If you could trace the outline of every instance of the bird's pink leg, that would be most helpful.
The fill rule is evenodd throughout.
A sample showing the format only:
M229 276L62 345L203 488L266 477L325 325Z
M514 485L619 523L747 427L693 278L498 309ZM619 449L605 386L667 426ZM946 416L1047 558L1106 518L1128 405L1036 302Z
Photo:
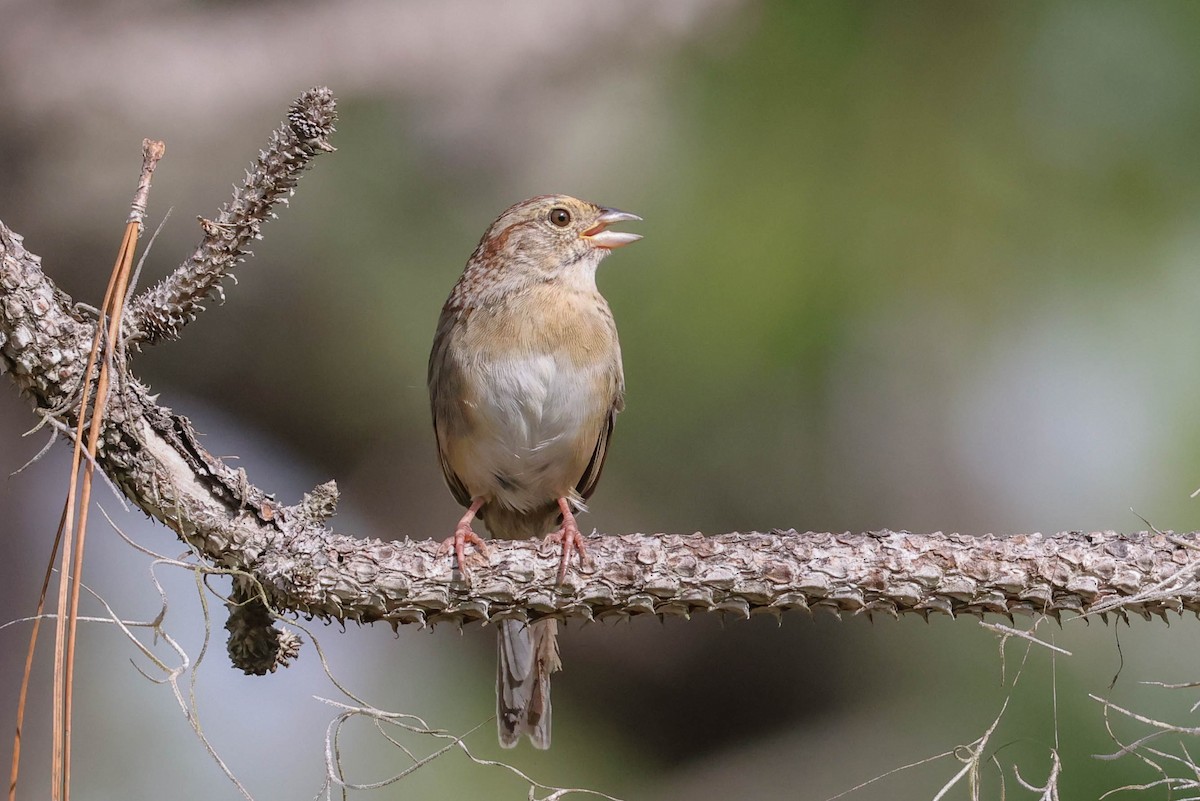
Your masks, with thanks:
M562 553L559 567L558 584L565 582L566 573L572 550L579 552L581 563L586 554L586 550L581 533L571 509L571 505L567 498L559 498L557 502L563 517L563 524L560 530L547 536L545 542L562 543Z
M483 498L476 498L458 523L455 530L454 535L443 541L434 556L440 557L446 554L453 547L457 560L457 566L464 575L469 575L465 560L465 545L470 542L486 559L490 557L485 541L476 534L471 527L471 523L484 503Z

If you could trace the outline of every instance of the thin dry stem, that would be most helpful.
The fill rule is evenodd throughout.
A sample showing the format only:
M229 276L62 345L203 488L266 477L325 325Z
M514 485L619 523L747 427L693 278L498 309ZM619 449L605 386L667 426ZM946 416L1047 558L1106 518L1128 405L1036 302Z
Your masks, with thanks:
M93 468L98 450L101 428L107 409L108 392L135 248L146 207L152 174L163 153L163 144L148 139L143 141L143 164L129 219L105 295L88 355L76 422L70 484L61 525L63 545L55 639L52 780L52 797L69 801L71 780L71 756L75 649L80 591ZM82 437L92 380L105 321L108 329L92 402L86 450L82 447ZM11 792L15 792L19 751L15 749ZM74 531L76 489L79 484L78 535ZM86 452L87 458L80 478L81 455ZM67 588L71 585L69 611L67 607Z
M59 578L53 677L53 719L51 789L52 799L65 801L67 782L65 774L70 729L65 719L67 707L66 694L67 620L69 579L73 575L72 566L77 491L79 486L79 471L83 450L83 432L86 419L85 410L101 342L102 326L98 320L88 355L76 418L69 486L65 503L62 527L62 551ZM106 309L111 300L118 277L115 269L110 277L103 304ZM93 407L93 417L99 407Z
M1060 756L1055 748L1050 750L1052 762L1050 772L1044 785L1039 787L1025 780L1021 775L1017 766L1013 765L1013 772L1019 784L1029 791L1039 793L1037 801L1059 801L1060 796L1058 790L1059 780L1062 768Z
M114 281L104 303L109 325L104 345L104 355L97 382L94 403L90 421L86 452L94 459L97 454L101 425L105 415L114 351L114 344L118 339L129 277L140 226L136 220L127 224L121 249L114 267ZM67 621L68 629L65 677L63 785L63 800L68 801L70 793L71 737L77 620L93 471L90 459L83 467L82 484L79 501L78 530L72 562L73 567L71 605ZM139 202L145 203L145 195L140 193L149 189L149 173L158 159L147 152L147 159L143 166L144 182L139 185Z
M981 621L980 626L1001 635L1001 648L1008 637L1016 637L1027 640L1050 650L1071 657L1071 652L1035 637L1031 632L1004 625Z
M34 616L19 693L18 700L8 796L9 801L15 801L19 773L24 717L31 674L47 594L56 555L60 546L68 507L64 506L48 560Z
M1200 727L1184 727L1154 719L1117 705L1096 695L1088 695L1103 706L1105 726L1110 738L1119 746L1119 750L1111 754L1093 755L1097 759L1111 761L1127 756L1132 756L1160 776L1154 781L1138 784L1127 784L1107 792L1100 798L1104 799L1122 791L1137 791L1166 786L1172 798L1185 798L1173 794L1180 791L1192 791L1200 789L1200 768L1181 739L1178 746L1183 755L1173 754L1148 745L1164 736L1173 734L1182 737L1194 737L1200 734ZM1114 731L1110 712L1116 712L1132 720L1153 728L1151 732L1127 744ZM1173 763L1184 768L1191 776L1171 776L1164 763Z

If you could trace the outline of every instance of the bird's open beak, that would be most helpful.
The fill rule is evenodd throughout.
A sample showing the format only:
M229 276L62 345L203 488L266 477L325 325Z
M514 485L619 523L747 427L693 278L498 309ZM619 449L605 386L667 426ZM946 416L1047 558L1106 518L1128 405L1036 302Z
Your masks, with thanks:
M580 234L594 246L606 249L612 249L632 243L642 238L639 234L606 230L608 226L616 222L629 221L640 221L642 218L634 214L614 209L603 208L595 225Z

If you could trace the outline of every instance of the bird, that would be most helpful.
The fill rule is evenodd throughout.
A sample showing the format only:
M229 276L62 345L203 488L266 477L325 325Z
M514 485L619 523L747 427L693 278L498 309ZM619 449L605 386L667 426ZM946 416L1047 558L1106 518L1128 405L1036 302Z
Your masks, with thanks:
M614 223L642 220L637 215L563 195L540 195L510 206L487 229L442 308L429 360L428 385L437 449L444 478L455 499L467 510L438 554L453 552L458 570L467 577L466 546L471 545L485 558L490 557L485 541L472 530L472 520L480 517L493 538L519 539L542 536L561 547L557 581L564 582L573 551L583 560L587 551L576 518L596 488L607 454L616 416L624 407L625 387L620 346L612 311L596 285L597 266L612 250L642 239L639 234L609 230ZM560 669L555 619L533 621L502 620L498 632L497 720L500 745L511 749L526 734L535 748L548 749L551 737L550 674Z

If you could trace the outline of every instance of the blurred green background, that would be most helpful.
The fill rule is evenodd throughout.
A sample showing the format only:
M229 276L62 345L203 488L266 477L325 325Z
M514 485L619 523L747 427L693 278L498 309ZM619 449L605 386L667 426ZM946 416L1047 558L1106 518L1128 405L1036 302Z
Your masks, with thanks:
M172 270L198 239L195 215L210 216L301 89L327 83L339 98L338 153L321 157L228 290L183 336L135 357L138 374L285 503L332 477L343 490L338 529L383 538L447 536L459 511L440 480L428 418L424 366L440 306L483 230L512 201L559 191L640 213L645 240L608 258L598 278L621 330L629 396L586 524L605 532L903 529L977 534L1084 529L1199 528L1200 428L1193 413L1200 386L1200 156L1200 5L1189 2L754 2L750 0L555 2L169 3L7 0L0 35L0 214L76 300L98 302L119 240L146 135L167 141L150 200L154 219L175 208L147 262L147 281ZM1099 762L1090 755L1115 751L1092 693L1187 726L1195 692L1140 686L1138 681L1195 681L1195 622L1041 626L1071 657L1034 650L1012 688L1025 651L968 621L806 618L569 626L555 688L555 748L503 755L541 781L643 799L819 799L980 737L1013 694L994 741L1008 797L1030 797L1011 772L1040 785L1060 749L1063 798L1087 798L1158 774L1132 759ZM76 797L237 798L191 733L167 688L147 683L128 662L145 663L111 626L85 630L76 739ZM247 679L226 665L218 616L213 649L197 673L201 719L217 750L258 799L313 796L320 788L329 685L311 647L282 675ZM373 704L461 733L493 713L493 631L315 628L338 676ZM67 478L62 447L0 488L0 618L31 612ZM97 524L86 577L124 616L153 617L158 601L144 559ZM451 753L380 794L400 798L526 798L524 782ZM0 470L11 473L42 447L26 405L11 391L0 393ZM361 724L343 742L352 779L375 782L408 766L404 756ZM930 798L960 767L952 757L866 786L850 799ZM204 626L189 574L160 569L172 595L168 627L196 656ZM28 627L0 628L0 725L12 718ZM49 706L39 683L26 742L28 791L44 790ZM138 542L177 555L174 538L99 492L98 500ZM467 739L482 756L498 756L491 722ZM1112 728L1129 740L1148 731L1120 720ZM1002 783L993 769L982 797L999 798Z

